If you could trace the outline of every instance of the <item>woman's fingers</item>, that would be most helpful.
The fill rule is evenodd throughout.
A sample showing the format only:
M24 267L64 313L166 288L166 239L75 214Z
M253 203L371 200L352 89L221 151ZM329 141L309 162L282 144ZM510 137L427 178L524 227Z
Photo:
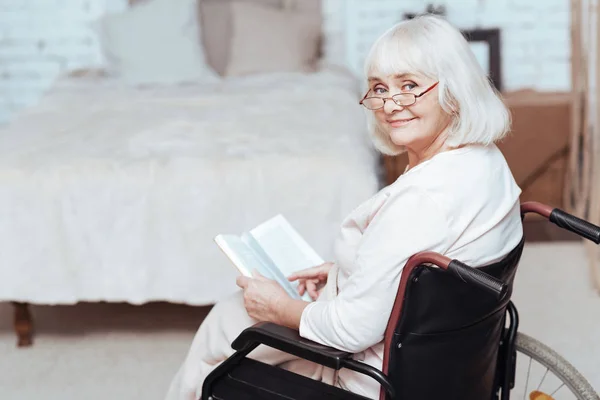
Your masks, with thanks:
M315 276L315 271L314 273L315 268L319 268L317 267L314 267L310 268L298 271L288 276L288 280L290 281L294 281L300 279L306 279L311 278Z
M298 271L288 276L288 281L294 281L300 279L322 278L326 276L330 268L329 263L326 263L321 265L313 267Z
M300 296L302 296L304 293L306 289L304 281L300 281L300 283L298 285L297 290Z
M236 285L241 288L244 289L248 286L250 280L248 277L240 275L236 279Z
M316 282L311 280L307 280L306 283L306 287L309 294L312 299L315 300L317 299L318 295Z

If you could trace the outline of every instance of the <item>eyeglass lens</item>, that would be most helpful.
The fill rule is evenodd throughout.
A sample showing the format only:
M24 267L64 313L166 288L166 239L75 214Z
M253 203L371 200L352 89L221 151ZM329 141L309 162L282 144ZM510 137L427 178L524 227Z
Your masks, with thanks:
M407 94L398 94L390 98L371 97L364 99L363 103L367 108L372 109L378 109L384 107L386 100L393 100L397 105L402 106L408 106L414 104L416 97L412 94L405 93Z

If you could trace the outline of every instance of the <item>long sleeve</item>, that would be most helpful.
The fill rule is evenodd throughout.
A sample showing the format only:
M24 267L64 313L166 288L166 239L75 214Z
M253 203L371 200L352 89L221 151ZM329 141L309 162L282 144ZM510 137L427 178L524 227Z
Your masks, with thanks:
M427 193L417 187L406 187L398 192L392 193L385 203L376 213L365 230L357 250L352 273L341 286L337 297L329 301L317 301L307 306L302 315L300 325L300 335L319 343L354 353L362 351L382 341L384 333L398 288L401 272L409 257L418 252L426 250L444 252L448 245L448 228L446 215Z

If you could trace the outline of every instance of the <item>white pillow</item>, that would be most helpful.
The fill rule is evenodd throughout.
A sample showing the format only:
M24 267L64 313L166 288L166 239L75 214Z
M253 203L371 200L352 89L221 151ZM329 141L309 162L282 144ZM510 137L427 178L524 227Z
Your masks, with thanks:
M151 0L135 6L123 13L106 15L100 22L100 34L105 55L109 63L109 70L127 83L132 85L147 84L172 84L188 82L211 83L219 80L218 75L207 65L200 40L200 31L196 8L196 0Z

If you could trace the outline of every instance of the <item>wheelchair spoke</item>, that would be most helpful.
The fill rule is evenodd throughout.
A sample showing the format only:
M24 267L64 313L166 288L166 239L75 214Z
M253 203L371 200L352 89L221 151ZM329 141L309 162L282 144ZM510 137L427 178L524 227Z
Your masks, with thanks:
M548 399L557 400L575 400L579 399L576 394L556 373L553 369L546 365L541 363L536 359L525 354L519 353L517 365L515 387L512 391L512 398L527 400L544 400Z
M553 392L552 392L550 396L554 396L561 388L565 386L564 382Z
M541 387L549 371L549 370L547 367L546 370L538 386L537 385L537 389L538 391Z
M511 391L509 394L510 398L516 398L526 400L600 400L600 398L588 382L575 368L549 347L525 334L518 334L516 344L516 359Z
M526 396L528 391L529 381L530 371L531 373L532 358L529 358L529 363L526 380L525 381L525 390L523 394L523 400L526 400Z

